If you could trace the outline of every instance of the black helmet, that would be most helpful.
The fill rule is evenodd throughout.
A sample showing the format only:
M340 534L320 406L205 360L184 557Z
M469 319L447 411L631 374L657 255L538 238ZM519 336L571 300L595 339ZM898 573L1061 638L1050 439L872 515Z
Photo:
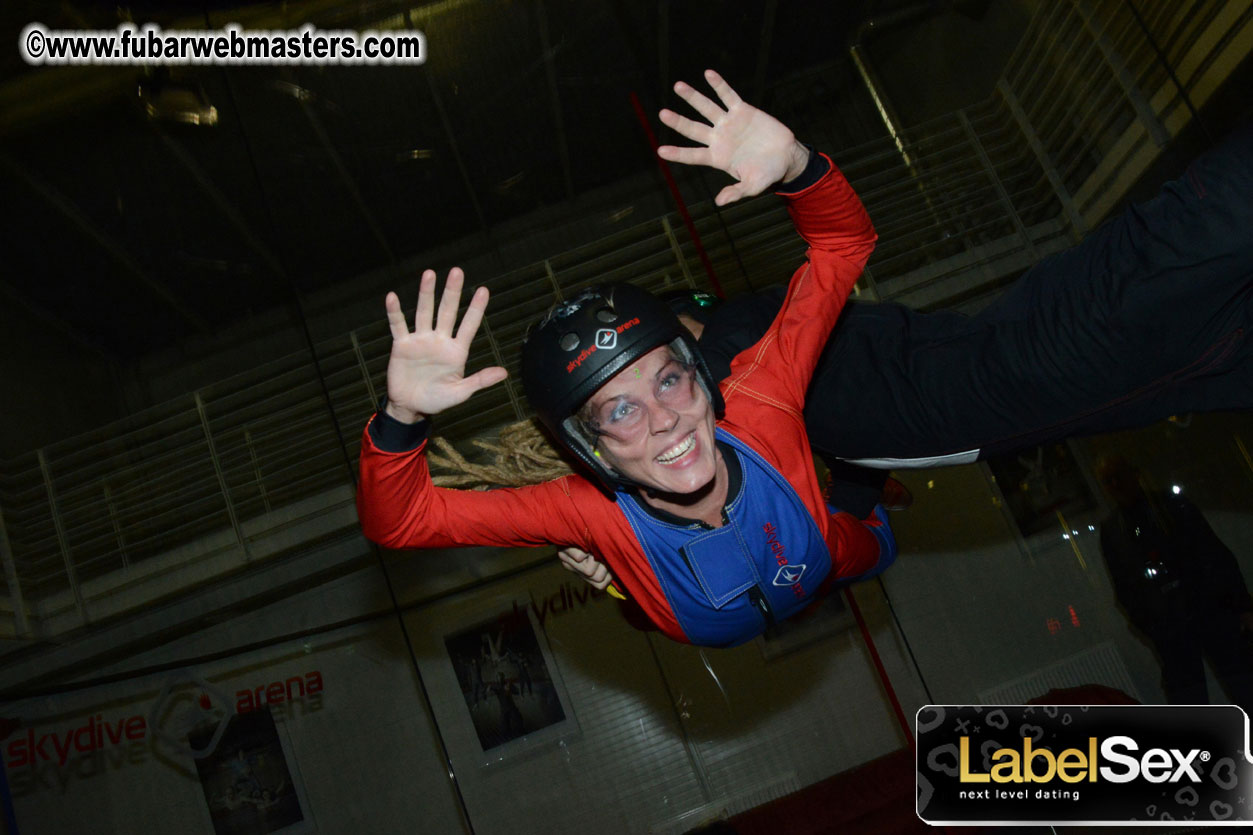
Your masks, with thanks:
M593 454L596 438L587 434L575 415L596 390L630 363L659 346L671 345L683 361L693 366L717 417L721 415L724 403L718 389L692 338L667 305L650 293L627 283L589 287L573 299L558 303L529 333L522 347L521 379L529 402L545 426L586 465L609 490L631 483L612 471Z

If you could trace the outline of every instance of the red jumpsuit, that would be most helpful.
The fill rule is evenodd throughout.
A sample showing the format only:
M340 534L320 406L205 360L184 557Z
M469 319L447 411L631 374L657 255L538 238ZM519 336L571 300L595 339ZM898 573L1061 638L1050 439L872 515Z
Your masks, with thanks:
M730 376L720 384L727 408L718 425L748 445L787 479L817 525L832 557L830 580L853 577L874 568L880 557L879 541L870 529L882 524L873 518L864 522L846 513L830 513L823 499L801 413L809 380L830 331L874 246L875 232L862 204L841 173L827 160L829 170L813 185L786 196L794 224L809 246L807 261L793 275L785 303L764 338L734 359ZM412 450L391 452L378 448L368 425L361 446L358 510L365 536L389 548L436 548L462 546L576 545L598 556L662 632L677 641L688 641L621 508L596 485L576 474L531 487L477 492L433 487L421 444Z

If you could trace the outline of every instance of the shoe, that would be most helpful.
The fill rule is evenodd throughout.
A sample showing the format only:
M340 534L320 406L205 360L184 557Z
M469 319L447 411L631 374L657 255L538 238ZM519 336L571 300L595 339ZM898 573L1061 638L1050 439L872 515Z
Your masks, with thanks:
M913 504L914 499L911 493L905 485L896 479L890 476L886 479L880 499L880 503L887 511L896 511L905 510Z

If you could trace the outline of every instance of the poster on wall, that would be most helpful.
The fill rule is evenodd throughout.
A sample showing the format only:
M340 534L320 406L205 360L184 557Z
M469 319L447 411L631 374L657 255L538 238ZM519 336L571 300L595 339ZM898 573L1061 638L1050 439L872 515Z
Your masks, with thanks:
M305 819L292 774L273 718L268 707L232 716L229 724L211 753L194 761L216 835L265 835L276 832L293 832ZM202 749L210 743L207 730L189 734L188 740L194 748Z
M479 621L444 637L444 644L481 752L487 756L486 762L499 761L524 748L567 737L577 730L570 704L543 635L530 613L531 606L514 604L511 609L493 618Z

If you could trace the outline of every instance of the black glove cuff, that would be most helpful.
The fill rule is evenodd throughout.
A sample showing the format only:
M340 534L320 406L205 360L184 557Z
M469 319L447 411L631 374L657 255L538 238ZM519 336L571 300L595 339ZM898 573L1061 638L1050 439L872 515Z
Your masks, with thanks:
M387 400L385 394L380 400L377 413L369 425L369 434L376 447L381 451L395 453L408 452L418 448L427 440L430 422L424 418L415 423L404 423L390 416L385 410Z
M806 148L809 152L809 160L803 172L794 179L786 183L780 183L775 189L776 193L784 196L800 192L816 183L830 171L830 163L810 145L806 144Z

